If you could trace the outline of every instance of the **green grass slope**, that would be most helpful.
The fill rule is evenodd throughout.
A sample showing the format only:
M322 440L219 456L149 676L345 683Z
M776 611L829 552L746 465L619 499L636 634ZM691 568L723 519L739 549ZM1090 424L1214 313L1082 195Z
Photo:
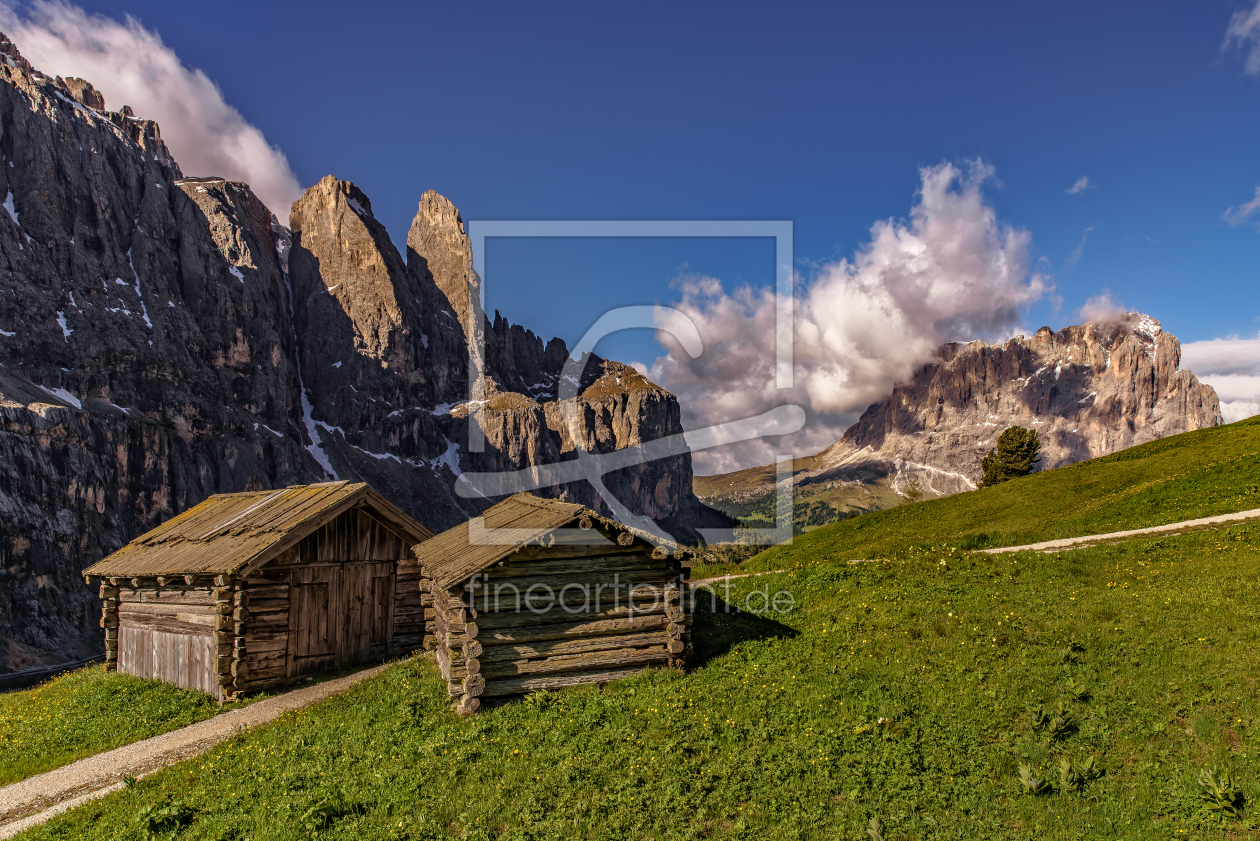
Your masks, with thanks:
M1221 817L1206 809L1197 780L1205 766L1227 768L1246 797L1260 799L1260 527L1247 525L1052 555L977 556L959 552L908 552L900 560L858 565L824 560L807 569L739 581L729 597L736 605L757 606L755 591L792 592L796 609L771 616L712 614L703 600L695 628L701 663L688 675L660 671L609 685L533 696L462 719L453 715L431 661L408 661L344 695L230 740L211 751L35 828L23 838L350 839L867 839L872 818L881 822L883 839L1260 839L1260 807L1245 805L1240 817ZM1065 759L1082 766L1090 758L1102 775L1076 786L1061 783L1057 767ZM1021 764L1053 783L1050 792L1030 795L1018 779ZM1062 703L1063 722L1038 725L1030 707L1052 712Z
M892 508L904 503L904 498L892 489L890 480L885 477L866 481L832 482L798 485L794 491L794 523L799 531L807 530L821 523L833 523L849 515ZM704 503L742 521L751 527L766 527L772 524L776 515L776 465L767 465L728 474L693 477L693 490ZM795 460L793 474L815 467L817 457Z
M995 487L871 513L815 530L790 545L763 552L748 564L751 569L774 569L813 564L825 559L863 559L895 557L918 545L953 546L970 549L1014 545L1158 525L1260 507L1260 417L1241 422L1174 436L1100 458L1014 480Z
M181 689L159 682L116 673L106 674L101 666L91 666L59 676L32 689L0 694L0 784L12 782L103 751L169 731L217 715L222 709L206 693Z
M454 715L431 660L406 661L346 694L230 740L217 748L32 830L26 838L351 839L866 839L875 819L884 839L1260 839L1260 525L1252 523L1054 554L974 555L963 548L1109 531L1259 507L1260 420L1178 437L979 492L873 514L821 529L756 557L749 566L789 571L735 581L726 598L744 613L722 613L723 601L701 596L693 632L697 654L690 674L657 671L633 679L512 701L464 720ZM1239 816L1211 810L1198 780L1209 766L1228 770L1244 798ZM1079 768L1092 761L1097 777L1061 780L1058 767ZM1050 784L1035 795L1020 782L1020 768ZM774 595L791 611L756 613Z

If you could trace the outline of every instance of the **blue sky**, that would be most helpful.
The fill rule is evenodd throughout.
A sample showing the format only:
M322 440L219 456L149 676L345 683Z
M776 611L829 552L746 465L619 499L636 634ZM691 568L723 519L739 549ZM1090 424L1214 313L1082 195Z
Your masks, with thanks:
M781 6L667 3L608 9L596 4L338 4L178 3L131 0L80 5L117 20L133 14L189 67L202 69L234 107L284 154L303 188L328 173L357 182L400 244L424 189L435 188L458 204L466 219L571 218L792 219L801 281L868 246L873 223L909 218L925 168L981 160L992 170L979 189L1001 229L1027 233L1028 268L1053 288L1022 307L1018 327L1075 323L1086 300L1108 291L1114 303L1153 314L1184 342L1260 334L1260 232L1254 224L1229 225L1221 215L1252 200L1260 180L1260 79L1246 72L1249 43L1223 48L1231 17L1256 5L1252 0L1027 4L910 2ZM487 254L488 304L538 332L574 340L610 304L678 301L680 276L717 277L726 289L771 283L773 250L769 242L501 242ZM600 345L606 354L650 364L660 350L647 332Z

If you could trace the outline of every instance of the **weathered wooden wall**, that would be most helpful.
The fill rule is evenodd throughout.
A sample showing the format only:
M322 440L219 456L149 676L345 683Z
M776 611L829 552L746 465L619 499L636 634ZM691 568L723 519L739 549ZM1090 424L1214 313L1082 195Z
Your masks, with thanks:
M223 695L215 679L215 641L216 607L210 588L187 586L181 578L168 586L159 586L155 579L120 582L118 587L103 583L101 590L104 605L102 621L107 636L107 668L115 667L122 672L165 681L178 686L205 691L221 700Z
M433 644L435 614L432 595L429 591L428 581L422 577L420 566L414 556L409 551L397 566L395 591L393 643L394 651L402 653L423 648L431 648Z
M239 665L234 687L237 692L260 691L289 683L313 672L362 662L421 646L409 614L405 613L400 634L396 615L405 594L398 578L409 574L405 564L415 567L406 539L396 534L361 508L346 512L298 543L294 548L241 580L246 610L235 650ZM416 567L411 585L415 589L419 571Z
M202 689L220 698L281 687L315 671L339 667L421 647L425 638L425 605L432 597L419 592L420 574L406 540L357 507L344 513L297 543L293 548L242 578L200 576L189 585L184 578L110 579L101 588L108 666L116 661L119 670L147 669L144 675ZM140 645L141 633L161 635L142 639L162 641L160 645L145 643L123 659L123 637ZM194 659L180 652L200 651Z
M481 697L504 696L585 683L601 683L655 666L683 668L689 619L681 597L681 564L637 540L636 546L525 548L482 573L475 582L471 579L447 590L433 587L438 663L452 698L459 698L459 710L474 712ZM554 593L559 601L548 610L539 614L540 598L528 599L531 586L535 594Z
M149 627L137 627L122 625L118 638L118 671L142 677L160 680L181 687L200 690L222 701L224 695L216 683L214 671L215 649L214 639L209 635L164 631Z

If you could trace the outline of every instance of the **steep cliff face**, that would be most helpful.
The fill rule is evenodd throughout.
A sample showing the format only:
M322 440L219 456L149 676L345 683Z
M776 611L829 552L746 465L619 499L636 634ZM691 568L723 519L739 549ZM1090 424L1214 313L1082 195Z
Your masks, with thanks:
M1070 326L1056 332L1044 327L1031 337L1018 337L998 346L978 342L943 345L937 361L921 367L908 382L896 386L889 397L870 406L837 443L817 455L795 461L794 484L807 500L817 497L839 507L887 507L916 480L926 494L939 496L974 489L982 474L981 461L1003 430L1014 424L1037 430L1042 443L1043 470L1111 453L1156 439L1222 423L1216 392L1180 367L1180 342L1151 317L1131 312L1108 322ZM729 511L767 497L770 473L754 471L697 479L697 488L702 498Z
M98 645L96 601L78 576L79 570L126 540L215 492L306 480L312 473L300 441L293 336L270 213L244 185L215 180L183 180L152 122L82 104L105 104L86 84L68 85L32 70L9 41L0 44L0 193L5 197L0 234L0 418L0 668L20 668L57 651L72 655Z
M547 341L496 314L492 322L479 311L480 282L472 268L472 252L457 208L433 191L423 195L410 231L405 265L384 229L372 216L370 202L356 186L329 176L307 192L293 207L290 275L295 301L295 325L301 337L302 377L309 396L309 424L329 473L368 479L406 507L428 511L429 521L442 528L489 506L487 498L457 496L451 489L461 473L515 471L576 458L577 446L559 409L557 387L569 353L561 339ZM585 362L574 404L580 448L605 453L682 432L678 400L623 365L593 357ZM689 454L616 471L607 484L634 514L653 517L692 539L691 520L704 512L692 493ZM535 490L610 511L587 482L562 482ZM469 385L469 356L480 317L484 366L477 391ZM468 447L470 424L479 424L486 444L479 452Z
M99 646L98 603L78 574L82 568L212 493L257 489L336 478L366 480L434 530L448 527L491 503L454 493L456 478L465 470L520 469L574 457L576 449L552 407L568 350L500 317L481 317L469 242L455 205L432 191L422 196L403 261L359 188L329 176L293 205L289 232L243 183L183 176L152 121L137 119L126 106L113 113L87 80L46 77L0 34L0 257L6 271L0 275L0 672L76 656ZM646 381L618 392L607 380L630 383L628 369L592 357L579 381L589 394L578 396L581 441L602 452L681 431L677 400ZM685 535L702 508L691 493L690 458L686 455L622 471L608 481L633 512L656 517ZM486 404L469 411L468 348L475 319L483 318ZM573 482L539 490L599 506L588 484ZM483 425L485 452L468 453L469 423Z

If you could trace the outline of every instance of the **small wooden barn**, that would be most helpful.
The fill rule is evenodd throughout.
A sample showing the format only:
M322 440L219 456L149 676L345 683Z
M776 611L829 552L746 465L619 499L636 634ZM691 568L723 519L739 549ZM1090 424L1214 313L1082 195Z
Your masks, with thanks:
M419 568L409 548L432 537L432 533L365 485L341 481L267 491L215 495L142 536L84 571L88 583L101 578L107 668L205 691L220 700L296 682L308 674L418 648L424 643L427 597L419 591Z
M683 668L688 648L689 615L683 595L687 572L680 562L691 550L671 545L655 546L643 535L582 506L521 493L507 498L472 520L413 547L435 607L435 656L458 712L475 713L484 697L499 697L586 683L602 683L655 666Z

